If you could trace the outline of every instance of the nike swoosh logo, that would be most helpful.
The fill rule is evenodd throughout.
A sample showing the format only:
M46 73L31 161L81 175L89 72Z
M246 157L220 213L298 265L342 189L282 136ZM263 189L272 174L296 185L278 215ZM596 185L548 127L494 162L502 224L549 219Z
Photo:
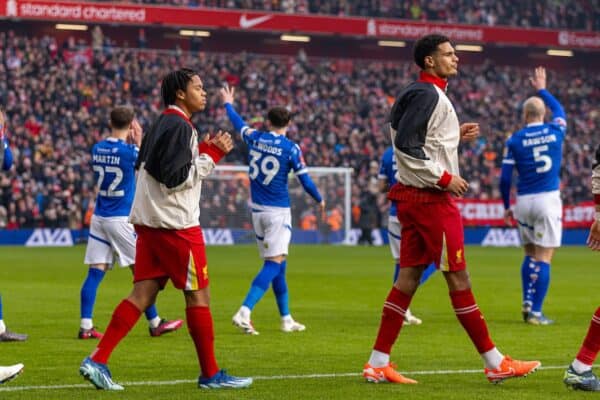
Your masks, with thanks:
M240 18L239 23L240 27L244 29L246 29L251 28L264 22L274 17L272 16L274 15L266 15L259 17L248 19L244 13Z
M515 372L513 368L509 368L509 370L505 372L495 372L491 375L494 377L496 377L511 376L515 374Z

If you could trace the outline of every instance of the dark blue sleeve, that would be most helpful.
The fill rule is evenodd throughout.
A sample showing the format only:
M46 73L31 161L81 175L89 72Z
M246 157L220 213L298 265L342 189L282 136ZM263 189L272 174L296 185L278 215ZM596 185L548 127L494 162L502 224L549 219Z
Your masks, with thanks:
M316 202L321 203L322 199L322 198L316 186L308 174L309 173L302 173L304 174L297 175L305 191L313 197L316 201Z
M230 103L226 103L225 108L227 112L228 117L232 123L236 131L242 133L242 129L247 125L243 120L241 116L239 116L234 108Z
M513 171L514 164L504 163L502 165L500 183L500 189L502 196L503 203L506 210L510 208L510 196L511 182Z
M566 125L566 115L564 109L560 103L550 92L545 89L538 90L538 94L544 102L550 109L552 113L552 120L562 125ZM560 119L557 121L555 120Z
M9 146L8 145L8 141L5 139L2 144L4 153L4 159L2 167L3 170L8 171L12 166L13 162L13 158L12 153Z

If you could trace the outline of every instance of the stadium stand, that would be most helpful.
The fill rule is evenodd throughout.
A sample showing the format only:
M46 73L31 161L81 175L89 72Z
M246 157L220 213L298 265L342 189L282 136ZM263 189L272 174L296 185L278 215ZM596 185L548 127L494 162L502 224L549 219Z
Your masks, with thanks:
M59 44L55 37L26 37L7 31L0 34L0 101L8 116L8 138L17 164L10 173L0 178L0 228L63 227L78 229L88 224L94 197L92 170L89 165L91 145L108 132L108 110L116 104L132 103L145 129L161 108L158 93L160 77L175 65L189 65L199 70L211 95L209 110L195 120L202 133L230 127L217 98L217 89L224 81L238 87L240 101L237 109L253 124L260 125L268 106L275 104L290 106L295 115L290 137L300 143L308 165L353 167L356 171L352 204L359 206L362 191L374 183L378 170L377 161L390 141L383 124L394 95L414 77L414 70L406 63L309 58L301 53L296 57L123 49L100 45L93 50L90 42L69 40ZM461 152L461 170L472 186L467 196L483 199L499 199L498 182L503 144L508 134L519 127L519 106L527 94L524 90L530 69L484 63L476 65L464 65L458 78L450 85L449 96L456 99L457 111L461 119L479 121L482 131L481 138ZM563 200L567 205L590 198L587 185L582 185L589 177L591 147L599 120L600 78L586 69L561 71L561 79L552 79L551 91L564 103L570 122L564 160ZM232 210L244 210L246 200L239 192L240 188L224 187L221 192ZM238 138L237 148L225 161L235 164L244 163L243 146ZM377 201L383 216L388 202L380 194ZM246 219L244 212L236 212L226 218ZM232 221L212 222L224 226ZM264 98L272 99L271 104L264 104ZM335 198L335 192L324 197Z
M575 0L539 2L522 2L511 0L433 0L396 1L392 0L362 0L354 1L342 0L334 1L312 0L134 0L125 2L184 7L228 8L296 14L321 14L342 16L380 17L421 21L435 21L453 23L495 26L500 25L546 28L565 28L577 30L595 31L600 30L600 3L596 0Z

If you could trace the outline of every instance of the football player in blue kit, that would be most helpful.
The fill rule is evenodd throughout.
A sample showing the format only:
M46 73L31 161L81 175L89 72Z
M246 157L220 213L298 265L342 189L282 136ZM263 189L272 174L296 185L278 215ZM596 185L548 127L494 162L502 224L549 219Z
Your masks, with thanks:
M249 334L258 335L251 321L251 311L271 285L275 295L281 319L281 330L285 332L304 331L306 327L292 318L289 309L288 289L286 279L287 255L292 233L290 203L288 187L288 173L293 171L305 190L320 206L322 215L325 209L325 202L309 175L299 146L285 136L291 119L289 111L282 107L274 107L268 111L269 131L260 131L249 127L237 113L233 106L235 90L227 86L220 90L226 112L236 131L241 133L242 137L248 148L248 156L253 225L260 255L264 259L263 267L253 281L243 304L233 318L233 324Z
M94 213L91 220L89 237L84 261L89 267L88 273L80 291L80 310L81 320L78 338L83 339L99 339L103 336L93 325L92 316L97 290L107 270L113 267L116 253L120 266L133 268L135 261L136 236L133 227L128 221L135 191L135 166L142 137L142 130L134 115L133 109L125 106L117 106L110 112L111 135L94 146L92 150L92 164L98 189ZM145 312L149 325L150 336L158 336L179 329L184 322L179 319L170 321L159 317L156 307L152 305Z
M566 116L563 108L559 102L546 88L546 72L544 67L537 67L530 81L538 96L529 97L523 104L523 117L527 126L511 135L506 143L501 175L500 185L505 211L505 220L509 225L513 217L517 222L525 254L521 269L523 297L522 310L524 321L534 325L546 325L554 323L542 313L542 306L548 290L550 278L550 266L554 250L560 246L562 234L562 203L559 190L563 143L566 131ZM512 173L515 166L518 174L516 205L513 212L510 207L510 194ZM551 109L553 119L548 123L543 122L547 105Z

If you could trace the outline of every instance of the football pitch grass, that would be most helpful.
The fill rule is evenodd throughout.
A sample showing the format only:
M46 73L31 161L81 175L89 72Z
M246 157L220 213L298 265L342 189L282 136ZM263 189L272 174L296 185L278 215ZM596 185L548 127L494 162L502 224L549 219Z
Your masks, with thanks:
M256 399L552 399L590 398L594 394L568 391L561 382L565 366L573 359L582 341L592 315L600 301L600 255L580 246L559 249L552 266L551 286L544 311L557 322L551 326L530 326L522 323L520 309L520 277L521 249L468 247L466 254L476 299L487 320L493 339L501 352L520 359L541 359L543 368L525 379L513 379L494 386L484 378L482 363L452 311L444 279L438 272L417 292L410 309L424 321L421 326L404 326L391 358L406 375L420 381L418 385L367 384L359 374L370 353L375 337L384 300L391 286L393 263L386 247L292 246L288 264L288 281L292 315L307 326L306 332L287 334L279 331L279 318L272 292L268 292L252 313L259 336L245 336L231 325L231 317L240 305L256 272L261 266L255 246L208 247L208 254L217 359L233 375L256 377L250 389L206 391L195 388L198 368L193 345L185 329L159 338L150 338L144 316L113 354L109 364L115 381L125 385L125 392L99 392L77 374L80 361L93 350L96 341L76 339L79 323L79 290L87 271L83 264L84 246L69 248L0 247L0 289L8 328L31 335L24 343L0 343L0 365L24 362L26 371L16 380L0 386L0 399L9 399ZM115 306L131 289L131 272L119 269L108 273L99 288L94 323L103 331ZM159 296L157 304L161 317L184 318L183 296L169 284Z

